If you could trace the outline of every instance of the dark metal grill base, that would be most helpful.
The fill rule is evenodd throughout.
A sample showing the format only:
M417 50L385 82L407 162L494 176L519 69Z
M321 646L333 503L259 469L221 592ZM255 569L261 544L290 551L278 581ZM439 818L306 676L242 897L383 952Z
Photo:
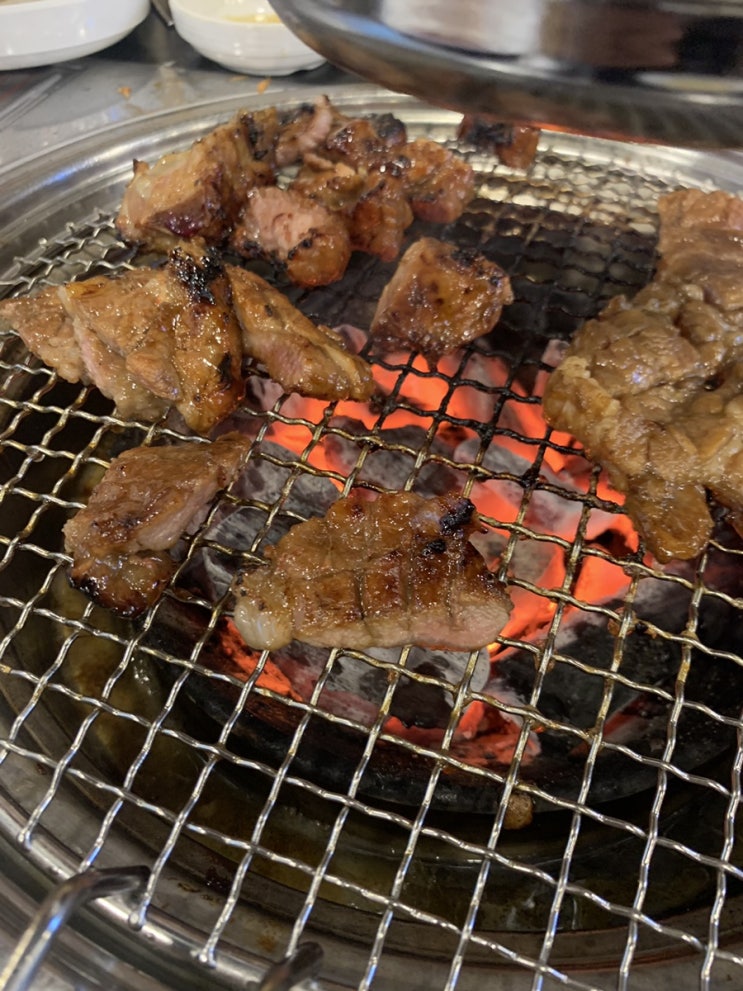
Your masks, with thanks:
M664 575L625 548L604 546L586 536L594 512L619 513L599 492L599 472L587 470L585 491L566 491L545 475L551 452L562 449L549 434L523 435L516 414L539 411L532 389L548 369L542 358L550 340L565 339L613 294L637 290L653 272L656 197L679 183L735 188L743 173L735 161L551 134L527 175L512 172L465 150L482 172L481 199L444 235L481 246L512 274L516 300L492 336L469 349L461 362L430 373L412 362L378 364L397 390L361 432L329 407L309 414L286 396L253 415L256 459L291 478L276 504L252 506L265 524L245 556L256 556L276 516L297 514L286 501L298 480L309 476L385 487L370 467L380 449L404 464L402 484L413 484L428 471L451 474L476 500L477 486L496 479L521 489L514 519L485 518L506 534L502 567L514 570L512 586L551 607L541 636L502 644L522 651L512 677L523 677L523 697L495 702L469 685L474 659L460 684L442 686L455 711L478 699L524 721L513 761L474 766L454 751L454 717L438 745L396 740L385 724L404 674L419 687L437 681L369 657L366 664L387 679L370 725L328 711L321 693L342 659L331 653L312 697L293 704L257 684L211 671L195 637L177 652L156 639L158 612L136 626L110 617L67 588L59 529L118 446L174 437L169 427L121 423L97 392L67 385L29 358L13 332L0 332L0 506L0 691L2 695L0 831L53 880L93 865L147 864L152 878L132 917L113 899L98 910L133 947L161 942L161 977L167 984L181 965L235 987L310 936L328 948L322 978L327 987L477 987L496 975L505 988L644 988L654 981L658 960L681 988L714 987L729 973L740 979L743 958L731 943L741 932L739 843L741 653L738 578L743 552L722 527L717 545L692 568ZM51 207L43 223L32 215L17 252L3 252L0 287L15 293L135 262L115 239L111 219L133 156L150 160L228 115L233 105L219 105L140 124L95 163L63 180L42 172L11 189L14 215L32 193L46 195ZM328 323L364 326L390 268L356 257L342 283L294 297L306 311ZM646 637L673 650L671 678L655 685L629 660L643 587L653 578L685 596L680 631L657 621ZM335 99L363 112L388 108L405 118L411 132L452 141L454 117L362 87ZM569 738L581 754L569 783L529 770L530 731L539 728ZM652 742L610 737L606 720L622 691L650 698L660 709ZM534 530L526 521L530 505L547 491L577 508L575 538ZM587 560L623 569L630 583L618 604L575 596ZM562 583L543 588L516 568L519 550L526 541L565 555ZM573 641L559 640L568 616L577 612L587 621L602 618L611 643L604 663L583 655L586 631ZM418 785L406 798L380 790L386 779L376 763L385 747L396 752ZM337 735L351 729L360 743L340 775L316 774L318 731L329 740L322 759L332 765ZM535 466L527 474L488 467L487 455L503 440L519 442ZM590 721L548 705L577 683L596 690ZM299 460L283 469L265 434L279 426L303 438ZM347 473L318 468L317 453L328 440L353 451ZM535 822L521 832L504 828L515 796L535 803ZM417 420L423 441L384 440L401 408ZM277 707L292 711L290 725L271 747L257 748ZM433 442L444 434L467 438L475 444L469 460L454 459ZM479 419L455 410L453 398L463 388L489 411ZM497 384L474 377L476 361L498 361L507 373ZM606 760L628 787L596 792ZM445 398L427 406L409 395L431 385ZM212 686L222 708L204 712L202 683ZM480 804L456 807L467 790L486 796ZM238 738L246 709L255 740ZM723 617L713 635L707 627L710 614Z

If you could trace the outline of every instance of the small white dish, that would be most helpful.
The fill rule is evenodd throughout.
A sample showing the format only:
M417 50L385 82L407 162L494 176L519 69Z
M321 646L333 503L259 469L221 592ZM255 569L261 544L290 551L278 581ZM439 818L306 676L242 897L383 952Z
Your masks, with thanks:
M150 0L0 0L0 70L14 70L42 66L85 56L101 50L123 39L146 17L150 7Z
M317 67L325 60L295 36L273 10L267 0L170 0L171 11L177 33L201 54L222 66L235 72L264 76L279 76Z

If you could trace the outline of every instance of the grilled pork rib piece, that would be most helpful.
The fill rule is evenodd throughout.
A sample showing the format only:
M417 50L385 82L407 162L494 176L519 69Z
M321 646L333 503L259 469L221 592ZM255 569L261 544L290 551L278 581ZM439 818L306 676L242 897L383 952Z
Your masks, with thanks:
M281 293L255 274L230 265L222 266L211 251L196 255L197 242L174 250L164 267L128 271L113 277L97 277L43 290L35 296L0 302L0 317L10 322L30 349L68 381L95 385L115 403L120 416L154 422L175 407L190 430L205 435L237 408L244 394L243 357L250 356L263 364L272 378L286 391L327 400L352 399L362 401L371 398L374 385L369 363L348 350L339 334L327 327L317 327Z
M344 162L335 163L321 160L314 156L311 164L305 164L291 185L292 190L320 203L343 219L348 231L352 249L375 255L388 262L398 257L402 247L404 235L414 218L407 196L402 168L394 164L356 171Z
M296 525L266 553L267 564L240 577L234 619L243 639L255 649L276 649L295 639L319 646L341 646L358 649L409 644L465 650L478 648L493 641L506 622L511 606L504 589L471 543L470 535L482 528L472 502L461 497L426 498L407 492L384 494L372 501L357 493L336 501L325 516Z
M459 140L471 143L480 151L496 155L501 162L510 168L526 170L530 167L536 155L541 130L534 127L496 122L474 115L465 115L459 125L457 135Z
M151 166L141 161L135 161L133 178L126 188L116 222L119 233L126 242L143 245L152 250L167 251L181 240L200 237L210 244L219 244L226 238L249 190L255 186L275 182L272 157L257 158L251 140L249 119L240 113L230 121L217 128L185 150L167 154Z
M404 176L408 196L413 212L418 219L437 223L449 223L459 218L474 194L476 177L473 168L456 153L434 141L420 138L412 141L405 145L402 151L406 165Z
M211 443L196 441L175 446L133 448L114 459L83 508L64 527L65 550L72 555L71 583L85 592L98 604L129 617L136 616L156 601L175 570L175 562L168 552L186 532L193 532L203 520L213 499L234 477L248 451L250 440L239 433L228 433Z
M186 149L168 154L152 165L138 161L134 163L134 174L125 191L116 222L120 234L127 243L143 245L152 250L167 251L179 241L198 237L212 245L224 243L233 228L250 190L256 187L275 183L277 169L291 164L324 142L333 121L333 114L327 98L321 97L314 106L305 105L283 115L274 108L240 112Z
M176 249L162 268L128 270L114 277L98 276L59 287L48 287L35 296L2 301L0 315L17 331L28 348L69 381L93 384L114 401L121 416L153 421L174 406L190 429L203 435L235 409L243 395L241 332L231 308L228 283L221 267L210 252L199 254L192 245L188 251Z
M197 238L214 247L228 246L246 258L262 258L282 268L290 280L307 287L328 284L343 276L353 249L371 253L389 262L400 254L404 233L415 217L432 222L449 222L459 217L475 191L475 172L461 157L431 139L408 140L405 124L389 113L349 119L322 96L312 105L304 105L286 114L272 107L253 112L242 111L186 149L168 154L152 165L135 161L134 175L126 189L116 223L123 240L158 251L167 251L180 241ZM278 171L301 162L300 174L287 189L277 185Z
M285 391L328 400L353 399L359 401L369 400L375 385L370 366L362 359L348 351L341 336L329 327L315 324L290 303L286 296L256 274L229 264L226 268L232 291L232 301L241 329L245 352L263 364L271 378L280 384Z
M461 248L426 236L413 243L404 254L394 274L380 296L370 328L370 334L375 348L380 351L415 350L423 354L432 366L444 355L493 329L500 317L503 306L514 301L508 277L501 268L476 251Z
M596 319L588 321L576 334L560 366L551 376L544 397L544 414L551 424L574 435L591 458L605 467L614 486L626 495L625 509L658 561L692 558L703 549L714 528L706 492L730 510L731 522L743 532L743 233L743 200L726 193L680 190L659 199L661 261L655 278L631 300L617 296Z
M253 189L248 196L230 240L231 249L248 259L264 258L285 272L288 278L297 285L310 287L329 284L341 278L345 272L352 250L348 231L341 217L329 210L320 203L292 190L273 186Z

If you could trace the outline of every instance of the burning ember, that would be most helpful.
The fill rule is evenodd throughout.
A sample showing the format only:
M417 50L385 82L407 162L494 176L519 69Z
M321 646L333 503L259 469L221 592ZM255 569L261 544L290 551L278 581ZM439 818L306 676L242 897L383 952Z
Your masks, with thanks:
M528 678L519 692L502 675L503 660L515 656L517 643L538 644L547 632L560 602L564 602L560 630L571 630L571 613L586 619L580 603L596 606L623 598L632 581L621 561L637 561L638 537L620 508L621 499L572 446L568 436L549 435L539 402L547 371L540 372L531 393L512 380L505 362L476 350L465 360L459 354L444 358L433 372L424 361L400 359L374 369L382 397L377 407L353 402L338 403L329 417L326 403L291 395L281 401L280 412L256 449L232 501L221 506L204 537L203 548L186 564L180 581L201 588L211 602L227 594L240 555L260 554L261 544L275 542L299 519L323 514L348 485L394 490L407 488L426 496L457 490L472 499L490 529L477 543L491 570L501 569L509 580L514 609L500 641L474 658L448 651L380 650L356 655L295 644L274 653L262 668L258 684L368 728L377 720L392 672L398 679L382 732L430 747L443 746L469 764L508 764L520 737L529 694ZM226 627L223 654L239 677L251 676L260 660ZM258 378L252 392L264 415L280 400L281 392ZM540 755L539 724L531 722L524 759L527 763ZM559 362L563 345L555 341L543 355L543 368ZM242 413L239 429L257 433L258 418ZM573 547L582 546L580 567L567 567ZM362 333L345 326L340 330L357 346ZM469 703L454 703L463 683ZM295 469L299 457L308 470ZM235 429L234 418L223 429Z
M739 542L723 530L704 561L704 596L694 605L699 576L692 561L662 567L639 553L638 538L616 494L566 435L550 433L541 413L541 395L550 369L560 362L563 344L551 342L529 387L514 379L507 362L478 350L443 358L435 369L401 355L374 366L379 395L370 403L327 403L285 394L261 376L249 380L249 404L221 427L255 437L246 468L191 548L180 569L177 583L201 595L209 607L196 616L173 596L160 603L149 641L178 657L188 657L207 630L212 603L227 603L236 572L263 559L264 550L302 519L324 515L340 494L360 485L375 491L410 489L425 497L456 491L471 499L489 530L475 540L490 569L506 579L515 608L497 642L475 654L413 649L334 651L294 642L265 656L246 647L228 618L222 617L204 649L185 686L196 704L222 724L229 718L247 750L269 760L284 760L288 737L310 711L295 769L329 787L346 786L373 727L377 729L368 793L393 801L414 802L437 752L453 760L438 787L441 808L492 809L499 786L459 768L482 768L503 774L518 754L519 776L569 800L578 800L590 741L600 740L600 760L592 771L591 800L612 800L653 785L653 760L628 760L623 750L656 759L663 755L670 711L680 690L687 706L673 754L676 766L691 770L729 745L732 730L722 722L711 730L703 716L708 706L735 718L743 689L743 671L724 657L738 646ZM234 718L239 695L234 683L209 672L256 683ZM683 638L696 611L695 647L690 654ZM360 330L342 328L356 351L364 338Z

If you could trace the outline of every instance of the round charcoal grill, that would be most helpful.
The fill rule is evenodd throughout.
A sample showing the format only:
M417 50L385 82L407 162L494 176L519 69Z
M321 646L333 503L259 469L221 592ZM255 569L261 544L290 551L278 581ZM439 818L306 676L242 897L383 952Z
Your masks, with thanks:
M544 132L536 160L527 172L513 171L463 145L460 149L482 174L479 196L461 220L441 230L417 224L410 237L430 232L481 249L510 273L516 298L493 333L431 369L410 355L374 362L383 397L371 406L310 402L282 394L255 368L237 424L254 438L246 471L181 550L179 574L159 605L137 623L115 619L69 588L60 531L113 455L132 444L179 441L172 425L122 422L98 392L64 383L28 355L13 331L0 331L0 502L0 685L1 699L0 830L15 860L54 883L90 869L146 868L146 881L135 896L101 898L87 915L87 933L167 986L243 986L288 956L290 984L313 953L320 987L472 988L491 980L512 988L644 988L672 974L679 988L714 988L743 975L740 847L737 838L741 758L743 546L721 518L711 546L697 562L660 568L646 557L607 482L565 435L553 435L542 420L539 396L565 341L614 294L638 290L654 272L657 197L678 185L736 189L743 167L728 158ZM295 644L281 654L250 657L228 638L229 577L299 520L318 514L352 486L436 492L457 489L474 500L488 527L480 549L508 581L515 604L513 618L491 651L456 656L416 651L323 652ZM0 285L6 295L143 262L117 241L112 221L133 157L148 160L186 144L237 109L233 100L146 119L59 151L54 160L10 178ZM305 312L365 345L364 330L392 267L358 255L341 282L307 293L284 287ZM393 111L411 131L454 145L457 116L361 85L328 95L348 112Z

